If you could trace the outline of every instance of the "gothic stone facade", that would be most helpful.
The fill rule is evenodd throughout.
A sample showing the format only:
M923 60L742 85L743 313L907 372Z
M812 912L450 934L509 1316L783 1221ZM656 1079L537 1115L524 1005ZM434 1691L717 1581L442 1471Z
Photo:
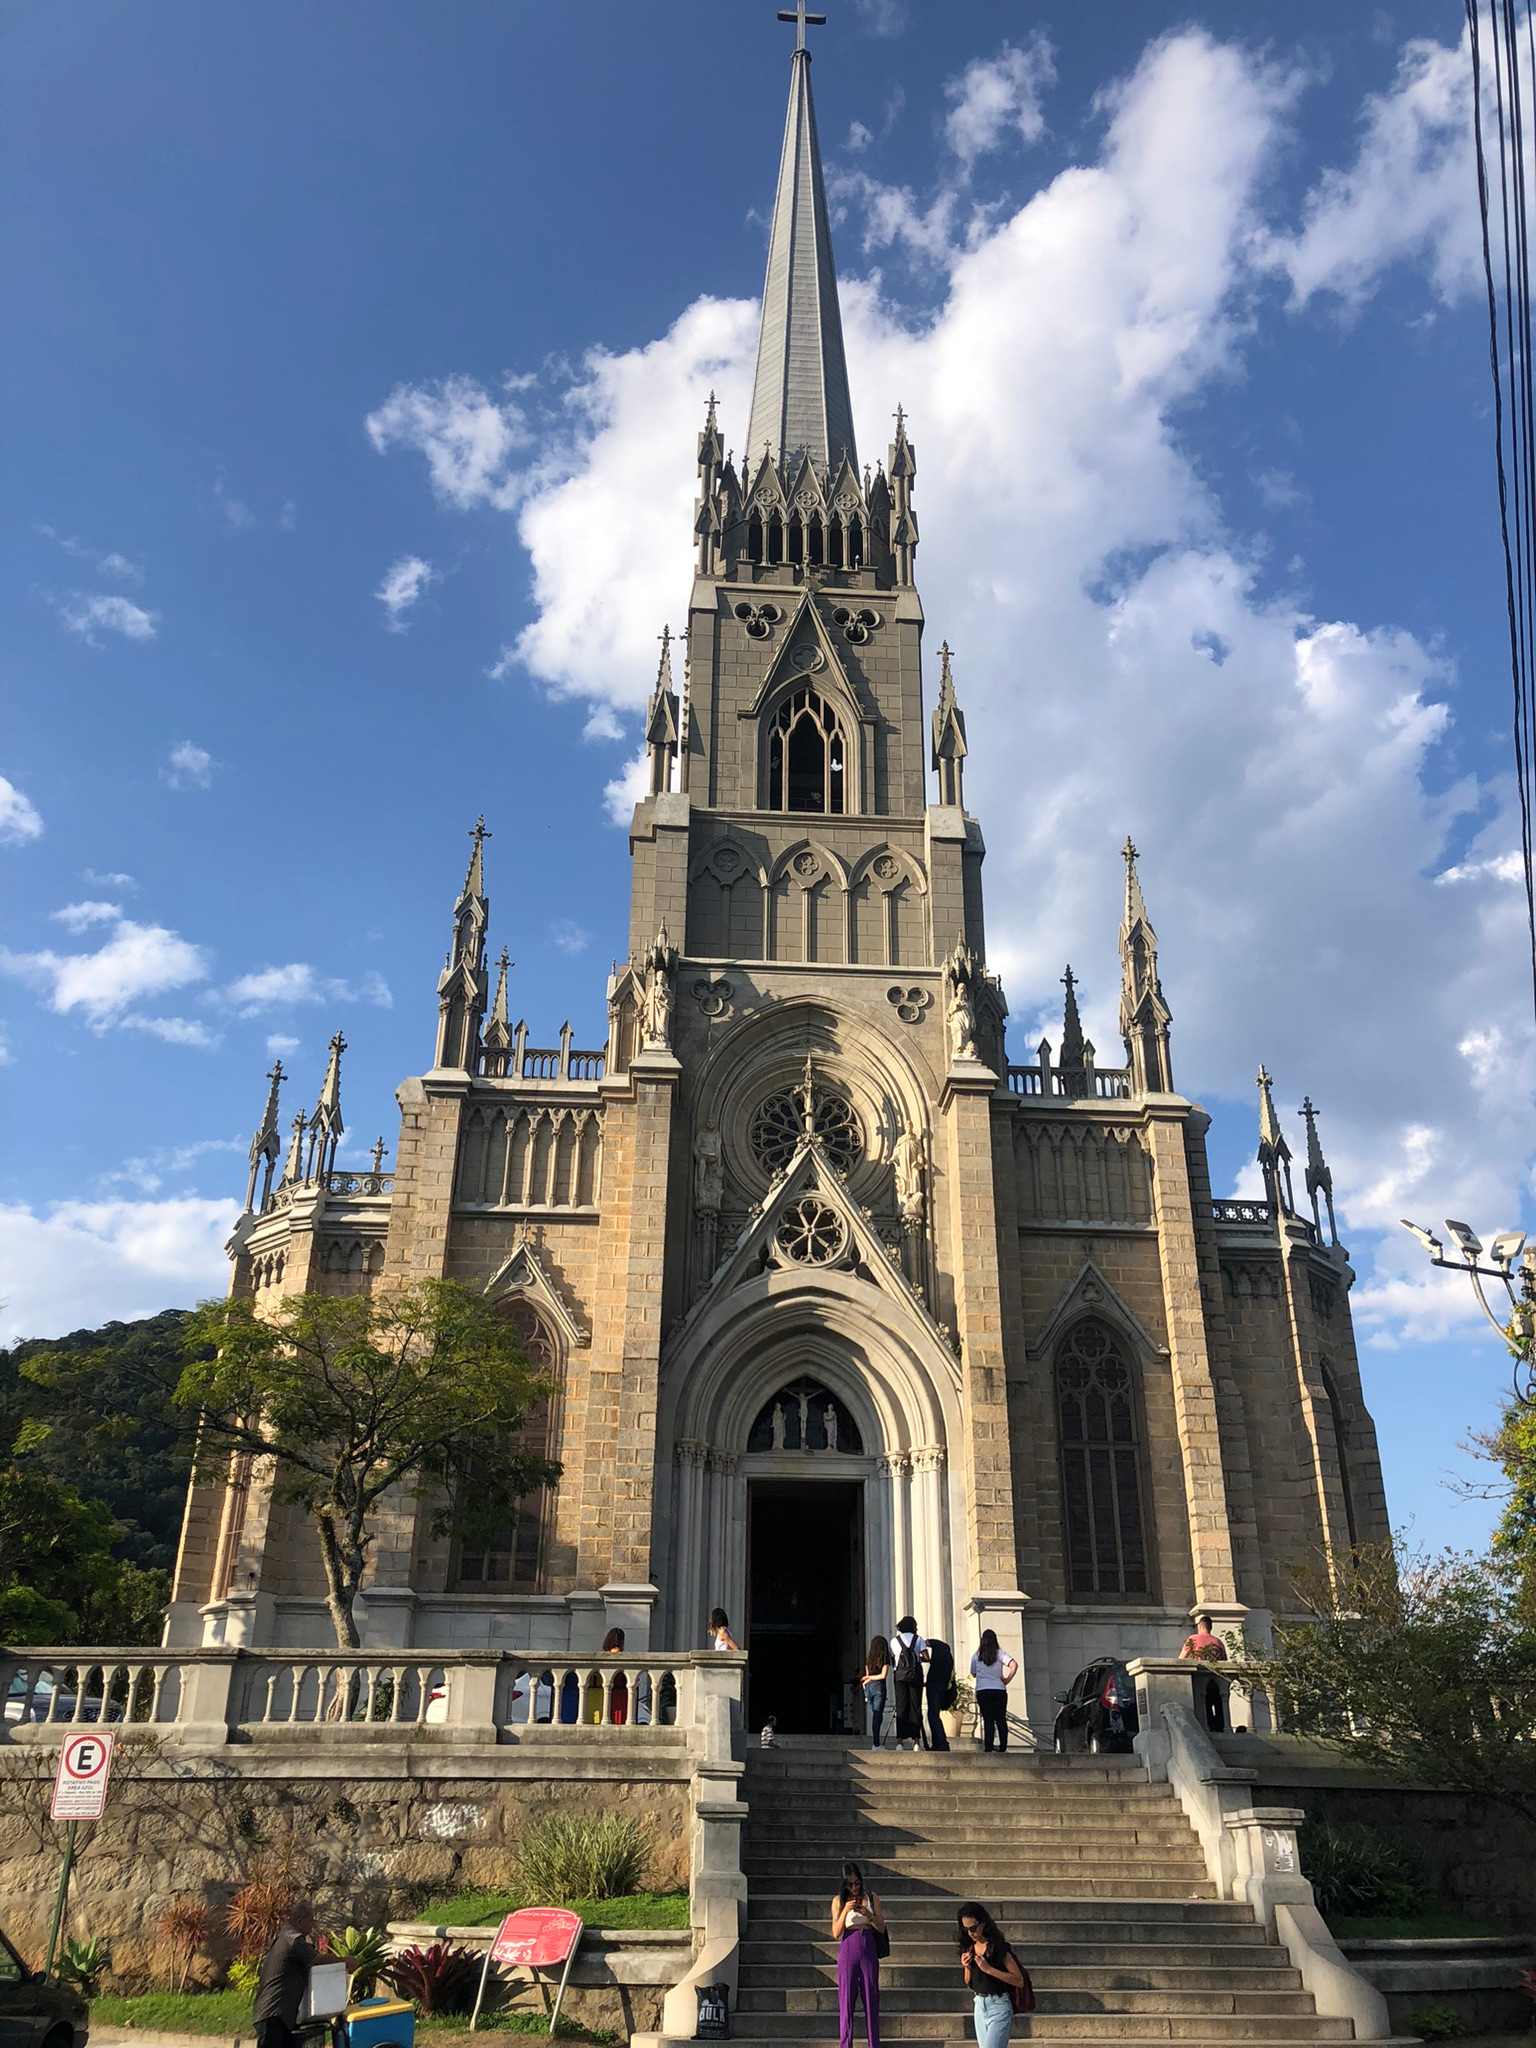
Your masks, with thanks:
M402 1084L394 1171L339 1173L340 1039L313 1117L298 1117L281 1175L275 1077L231 1251L237 1295L384 1289L443 1274L502 1302L559 1391L537 1424L564 1476L489 1550L431 1536L425 1504L402 1497L379 1529L365 1604L368 1642L590 1649L618 1622L635 1648L699 1645L711 1606L725 1606L747 1645L761 1713L789 1655L851 1678L862 1641L906 1612L959 1645L990 1624L1022 1660L1027 1717L1048 1725L1051 1695L1093 1654L1168 1652L1198 1607L1261 1634L1285 1608L1291 1566L1388 1530L1374 1431L1364 1404L1328 1174L1306 1106L1308 1213L1300 1213L1267 1075L1260 1075L1261 1201L1212 1200L1202 1110L1176 1091L1156 943L1129 843L1120 945L1125 1066L1102 1068L1082 1034L1069 969L1062 1044L1009 1065L1002 990L985 965L982 829L963 803L966 732L947 649L925 722L913 447L903 419L875 475L857 470L806 53L795 52L752 419L770 445L737 471L710 410L700 441L696 558L680 698L665 641L647 728L652 784L631 825L630 961L610 979L605 1048L535 1047L509 1022L506 961L488 1005L486 852L480 830L455 913L432 1068ZM170 1626L174 1639L314 1645L327 1640L317 1553L308 1528L239 1462L190 1494ZM840 1710L798 1700L801 1723L830 1725ZM784 1580L816 1578L814 1613Z

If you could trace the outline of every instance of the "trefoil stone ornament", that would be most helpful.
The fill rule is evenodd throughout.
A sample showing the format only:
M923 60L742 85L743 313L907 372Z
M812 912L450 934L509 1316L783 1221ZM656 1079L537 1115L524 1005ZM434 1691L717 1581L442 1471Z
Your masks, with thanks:
M730 1009L733 992L732 984L723 977L699 978L693 983L691 991L693 999L706 1017L716 1020L726 1015Z
M833 620L841 629L846 640L851 644L860 645L867 643L873 631L880 626L881 620L878 612L868 607L853 609L840 606L833 611Z
M921 1021L933 1000L931 991L915 985L892 985L886 992L887 999L903 1022L915 1024Z
M734 616L743 623L747 636L757 640L770 638L773 627L779 623L782 617L781 608L771 603L756 605L743 601L734 606Z

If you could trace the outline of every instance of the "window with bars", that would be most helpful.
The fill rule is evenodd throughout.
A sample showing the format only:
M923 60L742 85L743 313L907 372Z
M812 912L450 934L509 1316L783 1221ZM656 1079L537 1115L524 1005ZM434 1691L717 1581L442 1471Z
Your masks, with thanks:
M468 1592L536 1591L541 1578L545 1531L553 1497L551 1489L541 1488L521 1499L507 1526L492 1533L476 1530L474 1537L461 1536L457 1542L456 1588ZM561 1364L557 1342L541 1315L525 1297L514 1297L500 1307L518 1332L530 1366L542 1376L555 1378ZM487 1446L475 1464L489 1470L502 1447L549 1457L552 1431L551 1398L546 1396L530 1411L518 1431ZM465 1481L467 1490L474 1487L473 1467Z
M1140 1392L1135 1365L1115 1332L1101 1320L1089 1317L1073 1326L1058 1349L1055 1375L1062 1471L1069 1597L1075 1600L1151 1599L1152 1584L1142 1496L1142 1435Z

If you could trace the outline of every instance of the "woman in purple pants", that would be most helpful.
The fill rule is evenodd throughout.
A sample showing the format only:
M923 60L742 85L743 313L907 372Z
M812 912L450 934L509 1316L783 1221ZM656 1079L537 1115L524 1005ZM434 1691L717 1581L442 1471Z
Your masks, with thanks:
M840 2022L840 2048L853 2048L853 2020L856 1998L862 1996L868 2048L880 2048L879 2019L879 1961L877 1937L886 1934L886 1919L878 1896L866 1891L859 1864L847 1861L843 1867L843 1883L831 1903L832 1937L838 1944L837 1978Z

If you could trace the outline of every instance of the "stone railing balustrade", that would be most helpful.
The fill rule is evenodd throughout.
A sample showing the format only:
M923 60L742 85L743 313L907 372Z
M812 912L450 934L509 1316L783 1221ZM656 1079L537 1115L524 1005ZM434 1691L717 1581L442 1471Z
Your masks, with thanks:
M1049 1045L1042 1044L1040 1061L1031 1065L1010 1065L1007 1070L1008 1087L1011 1093L1030 1098L1125 1100L1131 1097L1131 1070L1127 1068L1100 1068L1088 1063L1081 1073L1065 1073L1051 1064Z
M502 1052L487 1052L482 1057L480 1071L488 1077L521 1081L593 1081L602 1079L606 1071L607 1049L576 1049L572 1043L572 1028L568 1022L562 1026L558 1047L537 1047L528 1045L526 1024L520 1020L514 1030L511 1048Z
M184 1651L38 1648L0 1651L0 1684L7 1701L0 1742L50 1742L85 1721L151 1728L168 1740L200 1743L280 1741L298 1736L338 1743L419 1737L479 1744L567 1737L620 1740L636 1731L689 1730L698 1716L698 1670L718 1667L740 1692L740 1658L665 1653L580 1658L500 1651L272 1651L211 1648Z
M1249 1200L1217 1199L1212 1202L1214 1221L1223 1226L1251 1226L1272 1228L1275 1220L1272 1204L1266 1199Z
M364 1196L377 1196L393 1194L394 1176L392 1172L348 1171L333 1170L326 1175L326 1192L335 1195Z

